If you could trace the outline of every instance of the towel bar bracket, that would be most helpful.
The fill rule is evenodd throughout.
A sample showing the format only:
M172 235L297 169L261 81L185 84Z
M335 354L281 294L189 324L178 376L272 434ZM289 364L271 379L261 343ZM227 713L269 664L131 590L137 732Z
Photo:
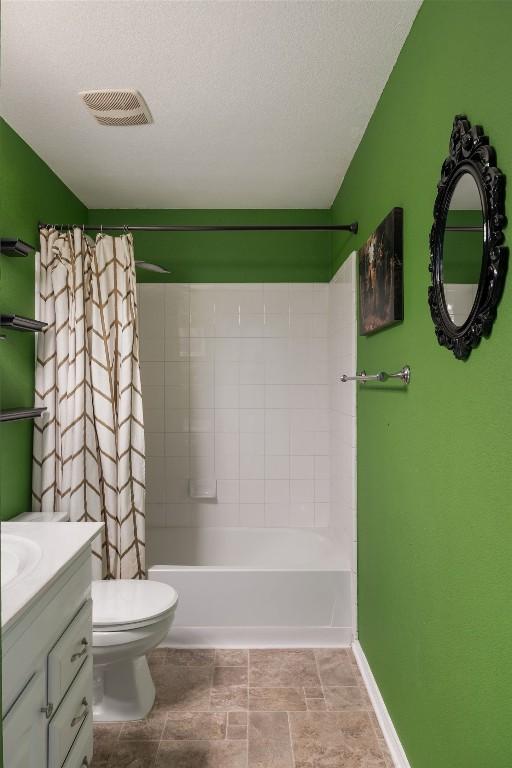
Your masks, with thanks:
M364 370L354 376L349 376L344 374L340 377L340 381L344 383L351 381L356 381L361 383L372 382L382 383L392 379L399 379L406 385L410 384L411 371L409 366L404 366L400 371L390 374L384 371L381 371L376 374L367 374Z

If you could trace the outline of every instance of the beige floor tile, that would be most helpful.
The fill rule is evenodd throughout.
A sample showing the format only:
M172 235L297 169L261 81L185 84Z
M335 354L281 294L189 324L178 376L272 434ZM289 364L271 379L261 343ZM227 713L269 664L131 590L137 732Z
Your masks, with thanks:
M249 654L249 682L251 687L258 686L268 687L273 686L299 686L316 687L320 684L314 652L310 650L294 649L274 649L270 650L251 650Z
M299 739L293 742L293 750L295 762L295 768L386 768L386 764L377 746L373 745L365 747L352 746L347 741L333 745L320 740Z
M217 649L215 655L215 666L247 666L248 662L248 651L241 649Z
M323 698L324 695L322 687L304 687L304 694L306 698Z
M212 668L203 666L196 667L167 664L153 672L153 677L157 692L155 704L155 710L171 711L176 710L201 711L209 708L211 677Z
M249 741L248 762L249 768L293 768L293 760L292 756L288 717L287 713L282 711L269 712L259 711L249 712L249 728L248 735Z
M183 713L173 713L168 715L163 732L162 739L167 740L209 740L224 739L226 735L226 729L227 715L224 713L202 712L192 713Z
M213 665L215 658L215 649L165 649L165 660L169 663L182 666L198 666Z
M295 768L387 768L371 722L367 713L344 712L310 712L304 713L292 712L289 714L292 743L295 759Z
M331 686L342 685L357 685L357 681L350 658L347 654L345 649L316 649L315 654L322 684Z
M327 709L326 700L323 698L307 698L306 701L307 709L310 711L323 711Z
M306 706L302 688L284 687L251 687L249 690L249 710L276 711L290 711L305 710Z
M145 740L156 741L160 740L163 730L166 718L166 713L158 710L153 710L146 719L137 721L131 721L123 723L119 738L124 741L129 740L140 741Z
M231 726L247 726L248 716L247 712L243 711L233 711L228 713L228 724Z
M213 680L213 686L216 687L238 685L246 685L248 681L248 672L246 666L232 666L230 667L216 667L214 671Z
M390 753L385 740L384 735L381 729L375 713L372 708L369 713L368 713L381 750L386 764L386 768L394 768L394 764Z
M247 742L237 740L233 741L165 741L161 740L154 768L247 768Z
M269 739L277 741L288 742L290 741L289 721L287 712L281 711L251 711L249 714L249 739Z
M282 742L269 739L253 739L248 741L248 768L293 768L293 760L290 743Z
M113 751L120 733L122 724L94 724L94 744L93 748L94 756L94 768L106 768L110 757Z
M311 739L322 740L326 743L333 743L342 742L349 738L358 738L364 744L378 743L368 713L338 712L289 712L289 718L292 741L299 739Z
M120 724L99 724L94 726L95 748L93 768L392 768L392 762L352 653L346 649L279 649L250 651L227 649L212 650L158 649L149 658L157 693L155 708L145 721Z
M327 710L336 711L371 711L371 703L365 690L358 686L325 686L324 690Z
M108 768L153 768L159 744L158 741L126 741L117 743L108 763ZM96 768L96 762L93 767Z
M214 710L226 711L235 710L248 710L248 691L247 686L222 686L211 689L209 701L209 709Z

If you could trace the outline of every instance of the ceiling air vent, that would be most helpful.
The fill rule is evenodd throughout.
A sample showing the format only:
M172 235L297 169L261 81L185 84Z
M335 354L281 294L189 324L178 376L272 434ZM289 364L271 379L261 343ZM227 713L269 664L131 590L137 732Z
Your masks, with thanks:
M102 90L91 90L78 92L81 98L88 109L100 124L106 126L130 126L145 125L152 122L151 114L143 98L139 92L133 89L106 89Z

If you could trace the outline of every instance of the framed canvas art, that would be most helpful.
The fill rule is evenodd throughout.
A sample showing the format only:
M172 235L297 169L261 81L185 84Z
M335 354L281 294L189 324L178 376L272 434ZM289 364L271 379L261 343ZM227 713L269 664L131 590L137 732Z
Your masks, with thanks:
M359 261L359 312L360 318L359 331L360 335L366 335L390 326L403 320L403 208L394 208L376 229L367 241L358 251Z

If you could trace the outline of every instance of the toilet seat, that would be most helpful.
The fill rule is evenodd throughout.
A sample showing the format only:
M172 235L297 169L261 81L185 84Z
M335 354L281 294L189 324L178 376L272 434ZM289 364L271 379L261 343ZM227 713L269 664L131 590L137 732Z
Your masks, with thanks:
M158 622L174 611L178 600L178 593L169 585L155 581L120 579L121 580L92 581L93 614L93 632L120 632L149 626Z

